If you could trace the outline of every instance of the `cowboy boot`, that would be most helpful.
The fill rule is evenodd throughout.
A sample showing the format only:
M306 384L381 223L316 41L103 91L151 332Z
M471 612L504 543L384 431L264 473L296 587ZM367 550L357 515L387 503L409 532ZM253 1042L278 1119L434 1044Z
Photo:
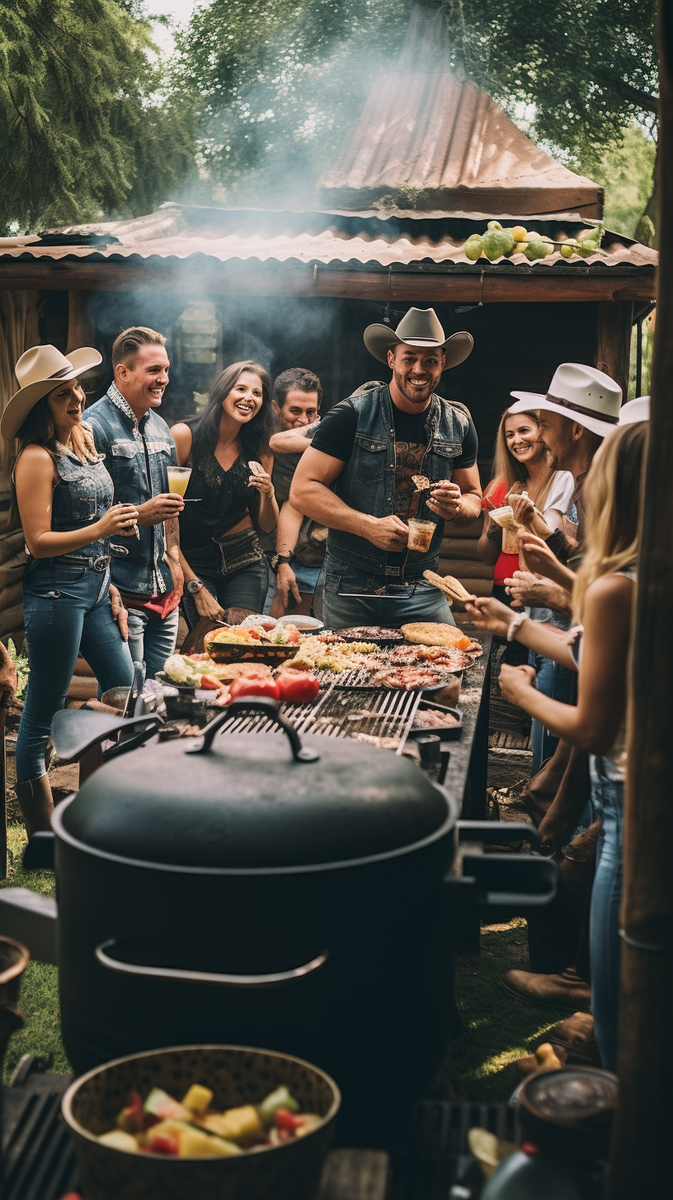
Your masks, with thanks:
M51 815L54 809L51 789L47 773L38 778L16 784L16 794L24 819L29 839L38 831L51 831Z
M561 972L554 974L535 973L517 969L511 970L501 980L502 987L511 995L539 1006L565 1010L575 1013L579 1010L588 1011L591 1003L591 989L589 984L582 980L574 968L568 967Z
M539 1041L552 1043L557 1055L565 1053L569 1062L601 1066L601 1060L594 1034L594 1019L589 1013L578 1012L553 1026L540 1037Z

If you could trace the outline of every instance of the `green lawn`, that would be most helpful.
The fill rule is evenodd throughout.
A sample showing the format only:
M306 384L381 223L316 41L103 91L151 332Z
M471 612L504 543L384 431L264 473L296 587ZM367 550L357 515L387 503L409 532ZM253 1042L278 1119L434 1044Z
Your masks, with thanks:
M465 1030L452 1045L450 1077L466 1099L478 1101L502 1101L508 1098L520 1078L512 1063L529 1050L529 1042L562 1016L517 1001L502 990L499 980L507 970L527 964L526 929L524 920L515 919L507 924L488 926L482 930L480 955L461 955L456 968L456 995ZM51 965L30 962L22 982L20 1005L26 1017L26 1028L10 1040L5 1065L6 1080L23 1053L33 1053L45 1062L45 1067L58 1073L69 1073L70 1067L60 1038L57 969ZM25 872L21 860L26 834L21 825L11 825L9 834L10 862L6 886L24 886L46 895L54 894L54 878L51 872Z

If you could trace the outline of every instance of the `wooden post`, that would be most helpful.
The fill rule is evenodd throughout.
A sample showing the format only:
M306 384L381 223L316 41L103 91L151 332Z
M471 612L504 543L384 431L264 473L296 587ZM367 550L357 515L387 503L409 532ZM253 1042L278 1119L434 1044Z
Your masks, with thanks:
M71 289L68 293L69 304L68 321L68 333L66 354L73 350L86 346L95 346L94 335L94 328L86 313L86 302L89 292Z
M624 403L628 398L630 353L633 311L632 302L599 302L598 309L596 367L609 375L622 389Z
M667 515L673 511L673 407L670 403L673 353L673 0L658 0L658 30L660 61L660 153L658 159L660 211L660 253L657 324L652 371L652 409L638 570L638 593L634 629L629 712L630 728L625 827L624 892L621 919L623 930L620 1010L619 1109L616 1118L608 1190L609 1200L633 1200L633 1196L662 1197L671 1190L671 1132L673 1125L673 739L671 735L671 680L673 676L673 624L670 617L673 594L673 559Z

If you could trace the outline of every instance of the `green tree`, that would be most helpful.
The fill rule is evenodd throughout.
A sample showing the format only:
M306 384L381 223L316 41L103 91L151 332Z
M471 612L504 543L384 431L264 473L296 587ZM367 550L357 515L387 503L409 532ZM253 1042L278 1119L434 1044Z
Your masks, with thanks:
M31 228L100 218L103 213L140 213L166 199L193 169L195 144L191 103L177 92L166 93L157 60L153 61L149 27L136 0L21 0L0 0L0 229Z
M530 136L559 150L567 159L599 164L604 144L619 141L635 117L655 120L657 101L657 59L654 38L654 0L498 0L427 0L420 6L412 0L215 0L195 13L180 44L176 79L194 93L199 109L202 163L209 177L231 190L275 197L301 179L310 190L325 163L334 160L351 131L372 82L399 55L414 7L422 8L435 24L433 46L415 60L418 71L430 69L438 60L479 85L512 114L521 103L535 105L536 118Z
M633 123L620 138L607 144L598 158L593 153L589 165L581 160L575 165L584 173L605 187L605 221L608 228L633 238L651 193L656 154L656 145L639 124Z

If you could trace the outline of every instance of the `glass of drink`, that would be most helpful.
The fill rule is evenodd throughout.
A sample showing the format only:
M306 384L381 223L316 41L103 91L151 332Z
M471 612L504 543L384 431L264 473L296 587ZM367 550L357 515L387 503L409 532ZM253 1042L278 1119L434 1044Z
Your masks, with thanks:
M168 487L170 492L184 497L192 471L191 467L181 467L171 465L167 467Z
M409 550L424 552L429 551L436 525L433 521L412 518L408 519L409 534L407 546Z

